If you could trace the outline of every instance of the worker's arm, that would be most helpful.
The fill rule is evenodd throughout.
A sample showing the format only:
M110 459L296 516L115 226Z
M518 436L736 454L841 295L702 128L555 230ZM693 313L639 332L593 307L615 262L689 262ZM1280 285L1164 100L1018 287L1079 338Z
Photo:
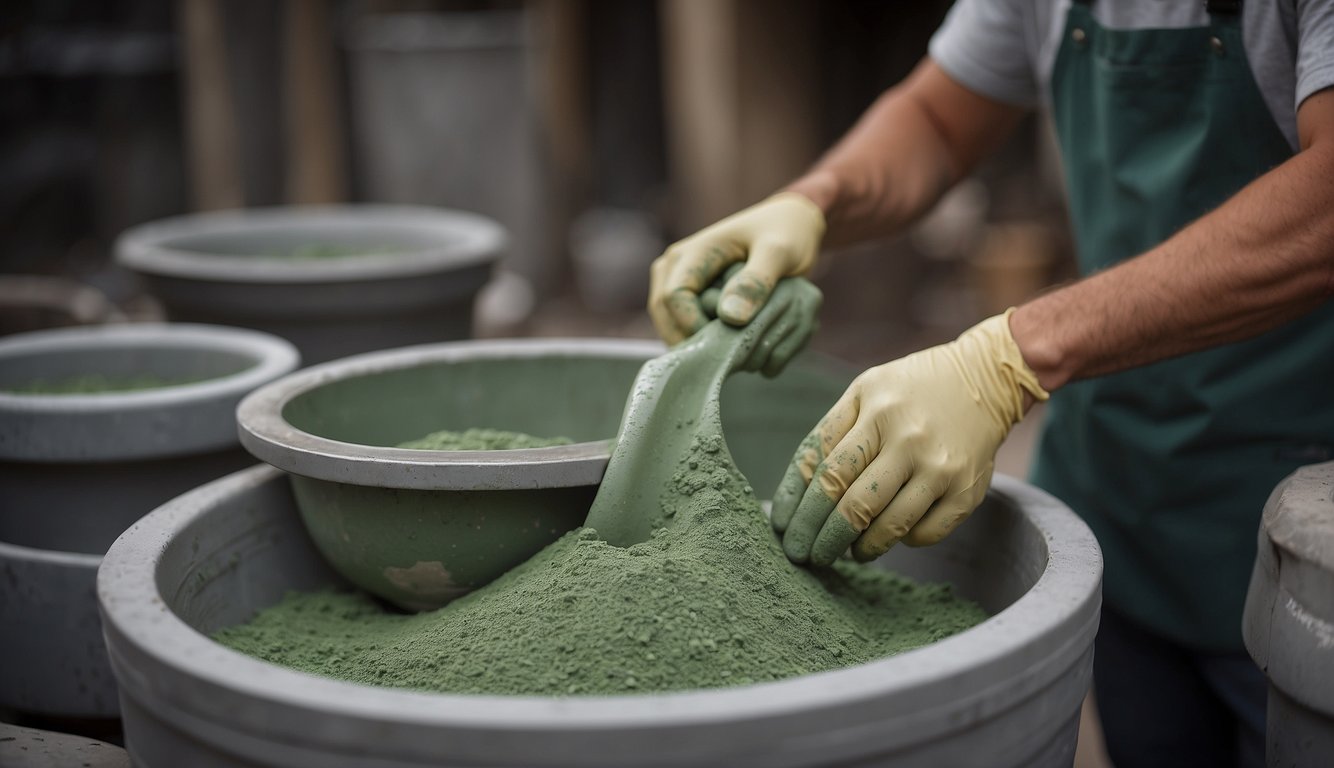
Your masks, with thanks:
M1007 139L1026 111L991 99L961 86L928 57L902 83L884 93L845 136L809 172L786 188L812 200L823 210L828 230L824 245L836 246L893 234L928 211L943 194Z
M719 304L719 315L727 322L744 325L762 305L778 279L809 271L822 244L837 245L894 233L929 209L943 193L1008 136L1024 112L971 92L954 81L928 58L905 80L882 95L843 139L805 175L780 193L671 246L652 266L649 310L659 334L672 344L696 332L705 322L698 295L730 264L744 260L747 266L727 283Z
M1334 88L1309 96L1297 111L1301 151L1153 250L1105 271L1031 301L1016 311L1010 325L1021 352L1048 391L1071 381L1118 371L1260 334L1308 312L1334 295Z
M1109 373L1260 334L1309 311L1334 296L1334 88L1306 98L1298 113L1300 152L1155 249L1115 267L1035 299L1010 314L989 319L950 343L865 371L802 445L774 497L772 520L791 559L828 564L849 546L860 560L878 556L899 540L915 545L935 543L953 530L983 499L1000 442L1032 402L1069 381Z

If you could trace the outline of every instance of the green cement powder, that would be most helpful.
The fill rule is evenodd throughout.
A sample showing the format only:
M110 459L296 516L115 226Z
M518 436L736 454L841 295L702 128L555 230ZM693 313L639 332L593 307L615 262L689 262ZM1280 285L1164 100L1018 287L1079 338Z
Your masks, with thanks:
M572 440L565 437L542 438L522 433L491 429L478 429L474 428L459 432L446 430L434 432L421 438L401 443L396 447L424 450L497 450L539 448L572 444Z
M336 243L312 242L285 249L276 249L262 255L273 258L292 260L318 260L337 259L361 256L387 254L403 251L402 247L383 245L351 245Z
M235 650L300 670L366 684L455 693L554 695L618 694L709 688L775 680L854 665L921 646L973 626L986 617L981 608L953 595L947 585L923 584L871 567L841 561L828 569L810 570L790 564L764 517L758 501L720 443L696 444L677 470L659 513L673 523L645 542L624 549L609 545L588 527L571 532L491 584L436 611L414 615L393 614L367 595L334 591L293 593L246 624L222 630L215 639Z

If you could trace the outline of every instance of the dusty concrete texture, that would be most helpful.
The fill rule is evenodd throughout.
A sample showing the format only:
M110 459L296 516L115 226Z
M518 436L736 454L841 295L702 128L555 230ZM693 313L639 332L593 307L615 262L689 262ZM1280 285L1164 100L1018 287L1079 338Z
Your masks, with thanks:
M128 753L121 747L82 737L18 726L0 722L0 766L11 768L130 768L131 762Z

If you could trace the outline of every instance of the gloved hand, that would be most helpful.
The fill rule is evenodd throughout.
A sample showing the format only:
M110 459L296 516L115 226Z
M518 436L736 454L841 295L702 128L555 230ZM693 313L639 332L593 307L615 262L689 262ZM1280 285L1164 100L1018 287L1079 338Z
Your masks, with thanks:
M981 503L991 480L997 448L1025 411L1025 392L1040 401L1049 397L1021 355L1008 326L1012 309L972 327L956 340L868 370L861 374L801 445L773 497L772 522L791 561L829 565L851 545L854 557L862 562L879 556L900 540L912 546L934 544L946 536Z
M746 266L726 283L718 303L718 316L731 325L748 324L780 278L805 274L814 264L825 229L824 213L813 202L799 194L785 191L720 221L669 247L652 265L648 309L658 333L670 346L690 336L708 321L700 303L700 294L731 264L744 261Z

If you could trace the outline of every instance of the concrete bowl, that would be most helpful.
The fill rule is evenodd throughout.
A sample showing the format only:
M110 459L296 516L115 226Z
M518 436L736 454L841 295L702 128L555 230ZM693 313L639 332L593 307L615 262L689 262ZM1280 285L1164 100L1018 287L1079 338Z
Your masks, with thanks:
M359 685L287 670L232 651L208 639L210 633L243 622L292 591L341 583L304 529L289 484L277 469L256 466L170 501L134 526L111 547L99 576L98 592L112 665L120 683L127 745L137 766L289 767L526 766L937 766L1001 768L1071 766L1082 699L1088 689L1100 601L1101 555L1089 528L1054 498L1009 477L997 476L983 506L954 534L936 547L893 549L881 564L918 578L947 582L993 614L984 623L932 645L859 666L771 683L703 691L614 697L515 697L444 695Z
M350 582L410 610L432 609L485 584L583 522L601 479L629 390L642 363L664 350L658 342L600 339L468 341L365 354L307 369L254 392L237 410L242 444L257 457L291 474L297 504L318 548ZM741 374L729 380L723 396L724 424L735 459L757 489L775 488L798 442L845 390L854 372L829 360L807 354L776 380ZM502 428L544 437L565 436L575 441L573 445L507 451L423 451L391 447L439 429Z
M199 325L144 324L53 330L16 335L0 340L0 628L0 706L37 714L66 717L108 717L116 715L117 702L96 611L94 576L106 549L131 523L175 495L253 463L237 444L234 411L243 394L296 368L298 355L290 343L255 331ZM12 394L37 380L53 380L91 374L113 377L150 374L167 379L202 380L139 391L57 395Z
M248 209L187 215L145 224L125 231L116 242L116 261L139 275L173 320L222 323L264 330L295 342L307 365L376 349L471 337L473 302L508 243L504 230L490 219L471 213L418 206L336 205ZM318 258L288 258L283 255L312 246L365 251Z

